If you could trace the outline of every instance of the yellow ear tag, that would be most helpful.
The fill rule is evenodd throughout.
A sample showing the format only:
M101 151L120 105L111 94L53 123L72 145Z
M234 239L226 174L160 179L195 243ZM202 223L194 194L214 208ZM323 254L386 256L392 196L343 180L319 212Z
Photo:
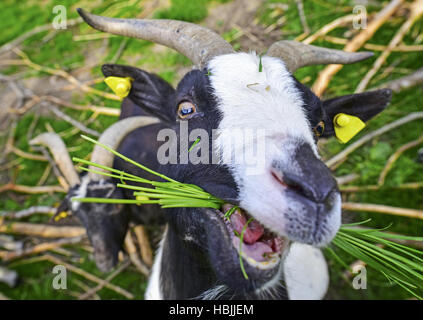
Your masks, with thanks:
M355 116L349 115L342 113L340 113L335 116L334 120L334 124L335 134L339 141L343 143L347 143L350 140L364 128L366 124L362 120Z
M63 211L61 212L57 215L54 218L54 219L56 222L67 217L68 216L67 212Z
M130 92L132 79L129 77L121 78L123 77L117 77L112 76L105 78L105 82L112 90L115 94L121 98L125 98L129 93Z
M150 200L150 198L146 196L142 196L138 195L137 197L136 195L136 200L142 201L146 200ZM143 204L140 203L136 205L140 206Z

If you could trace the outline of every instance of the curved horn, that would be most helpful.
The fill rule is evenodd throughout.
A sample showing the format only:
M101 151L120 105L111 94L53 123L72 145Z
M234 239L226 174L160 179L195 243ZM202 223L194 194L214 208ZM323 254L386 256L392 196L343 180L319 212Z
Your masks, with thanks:
M340 50L324 48L289 40L284 40L276 42L270 46L267 55L269 56L281 58L285 63L289 71L293 72L299 68L310 65L325 64L348 64L355 63L373 56L373 52L347 52Z
M68 152L64 143L59 134L47 132L40 135L28 142L32 145L42 145L48 147L54 158L54 159L63 175L71 187L72 187L80 183L80 179L74 167Z
M126 118L115 123L105 130L99 138L99 142L108 146L114 150L116 150L123 139L132 131L138 128L160 122L159 118L144 116L138 116ZM95 145L90 161L104 166L111 167L113 166L114 155L110 152L98 145ZM100 174L89 172L89 178L92 180L100 180L105 177ZM96 167L90 166L90 169L100 171L107 171Z
M92 27L98 30L114 34L132 37L150 41L161 44L174 49L188 58L196 65L203 68L208 61L215 56L234 52L232 46L212 30L190 23L175 20L141 19L119 19L99 16L88 13L79 8L77 10L81 17Z

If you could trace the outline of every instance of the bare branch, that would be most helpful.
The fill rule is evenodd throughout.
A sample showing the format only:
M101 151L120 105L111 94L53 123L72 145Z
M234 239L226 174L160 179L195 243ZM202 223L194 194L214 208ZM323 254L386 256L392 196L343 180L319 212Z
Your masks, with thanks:
M400 28L390 42L386 50L384 50L374 63L373 67L366 74L357 87L355 92L358 93L363 92L366 88L368 84L373 77L382 66L391 53L394 48L399 45L402 40L406 34L412 26L423 14L423 0L415 0L411 6L411 13L410 17Z
M403 2L403 0L391 0L391 2L375 15L374 19L368 24L366 29L364 29L358 34L344 47L344 51L350 52L354 52L361 48L367 40L371 38L376 31L386 22L399 7ZM312 87L313 92L315 92L317 96L322 96L332 78L344 65L337 64L335 65L330 65L326 67L320 72L318 77Z
M423 68L420 68L411 74L391 81L389 82L384 83L374 89L383 88L387 88L392 90L395 92L399 92L401 91L412 87L423 83Z
M6 221L0 224L0 232L5 233L17 234L22 235L33 236L37 236L45 238L72 238L81 236L85 235L86 231L85 228L77 226L60 226L22 222Z
M397 151L393 154L391 156L388 160L378 179L378 185L383 185L385 181L387 175L391 169L396 160L406 151L419 145L423 143L423 135L417 139L406 144L397 149Z
M342 209L346 210L355 211L373 212L392 215L401 216L411 218L423 219L423 210L410 209L406 208L402 208L375 204L360 203L342 202Z

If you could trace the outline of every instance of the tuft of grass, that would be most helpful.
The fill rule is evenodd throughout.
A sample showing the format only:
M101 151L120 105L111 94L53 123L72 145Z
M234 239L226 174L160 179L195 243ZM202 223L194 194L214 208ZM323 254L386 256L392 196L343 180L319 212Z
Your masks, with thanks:
M368 220L362 222L349 224L344 224L333 240L332 245L337 247L351 256L364 262L365 264L381 273L389 282L394 283L411 294L419 300L423 299L419 292L423 290L423 251L419 250L388 240L389 238L393 239L395 238L405 240L423 241L423 237L414 237L399 235L393 235L376 229L360 228L356 226L370 221ZM326 250L339 262L348 269L350 268L330 247Z

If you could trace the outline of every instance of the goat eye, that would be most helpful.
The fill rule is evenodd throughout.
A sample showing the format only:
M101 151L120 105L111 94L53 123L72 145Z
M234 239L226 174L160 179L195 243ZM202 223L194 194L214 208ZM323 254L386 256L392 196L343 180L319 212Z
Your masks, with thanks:
M323 121L320 121L313 129L314 132L317 137L321 136L324 132L325 125Z
M193 114L196 112L196 107L193 103L186 101L181 103L178 106L178 116L183 119L184 119Z

